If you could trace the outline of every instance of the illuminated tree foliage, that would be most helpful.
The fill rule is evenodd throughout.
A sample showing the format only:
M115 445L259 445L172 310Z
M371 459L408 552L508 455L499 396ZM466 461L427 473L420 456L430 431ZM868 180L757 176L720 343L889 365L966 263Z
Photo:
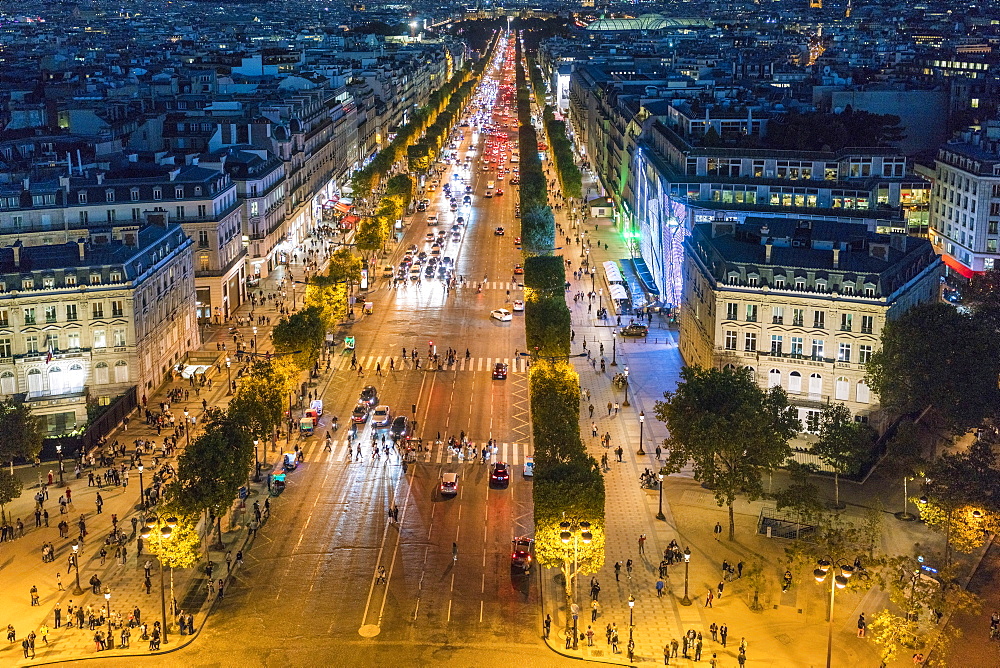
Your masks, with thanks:
M294 377L287 365L279 358L271 360L256 360L250 364L249 373L245 373L238 381L236 393L229 405L229 414L248 429L253 438L263 439L269 437L282 422L284 404L289 391L293 389Z
M6 521L5 506L12 501L20 496L23 486L23 484L17 476L11 473L9 469L5 467L0 467L0 521Z
M0 434L4 434L0 441L0 462L11 462L18 459L30 462L36 458L41 450L44 435L41 423L38 417L34 415L26 404L17 402L12 399L6 399L0 403Z
M272 332L272 340L277 352L291 357L301 369L310 369L318 359L319 354L325 340L326 327L324 322L322 310L317 306L311 306L281 318Z
M164 539L158 528L154 528L144 542L146 550L157 557L166 568L190 568L195 566L200 559L201 541L197 528L198 520L198 514L174 513L169 506L161 510L161 514L176 516L177 522L168 539Z
M850 410L843 404L831 404L824 407L819 417L819 438L810 450L834 470L835 490L835 506L840 508L839 493L839 476L855 473L870 453L875 436L874 431L866 424L854 421Z

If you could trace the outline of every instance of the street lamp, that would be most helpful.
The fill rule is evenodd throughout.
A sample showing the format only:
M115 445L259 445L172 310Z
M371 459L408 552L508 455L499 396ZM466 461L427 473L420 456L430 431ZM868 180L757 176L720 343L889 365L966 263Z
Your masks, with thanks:
M639 415L640 430L639 449L637 452L637 455L642 456L646 454L643 448L643 436L644 422L645 416L642 410Z
M590 269L590 273L592 281L592 291L594 290L596 277L596 267L591 267Z
M139 477L140 481L139 489L140 501L139 503L140 509L145 509L144 494L143 475L142 477L144 467L140 463L137 468L138 468Z
M908 512L908 484L909 476L904 476L903 484L904 492L904 503L902 512L896 513L895 517L900 520L905 521L912 521L916 517Z
M59 482L61 488L64 485L63 474L63 464L62 445L57 443L56 447L58 459L59 477Z
M256 350L256 341L258 330L256 326L255 325L252 329L253 334L252 345L253 349Z
M227 370L227 397L232 395L231 369L231 359L227 356L225 361L225 365Z
M578 544L580 540L585 544L590 544L592 537L590 529L590 523L586 521L579 521L575 527L568 521L562 521L560 525L560 540L567 545L572 541L573 545L574 561L573 571L567 579L570 589L570 599L572 604L576 592L575 581L578 571ZM578 649L578 637L577 616L573 615L573 649Z
M848 563L822 558L817 562L817 568L813 571L817 583L823 583L827 576L832 574L830 591L827 654L826 667L831 668L833 623L835 595L837 589L843 589L854 572L854 567Z
M635 604L635 600L634 596L630 593L628 600L629 611L630 615L629 630L629 638L631 642L633 635L634 620L633 613Z
M106 602L106 611L108 623L108 628L107 645L109 649L113 647L113 639L111 621L111 609L110 605L111 595L111 591L109 587L105 587L104 595Z
M689 597L689 566L691 555L690 549L686 546L683 553L685 568L684 595L681 601L681 605L689 606L693 603Z
M627 407L631 405L628 399L629 381L629 369L627 365L624 368L623 372L625 380L624 387L624 399L621 406Z
M255 461L255 465L254 482L259 482L260 478L260 462L259 458L258 449L259 440L256 436L253 440L254 447Z
M177 526L177 517L164 517L155 513L146 517L143 528L140 534L143 538L148 538L157 526L160 526L159 530L161 537L161 542L171 538L173 529ZM162 640L164 644L168 644L168 628L165 599L165 588L163 575L164 567L162 555L158 553L157 558L159 563L161 600Z
M617 329L613 329L613 358L610 365L613 366L617 366L616 355L616 350L617 338L618 334Z
M183 411L185 423L186 447L190 447L190 428L189 411L186 407Z
M598 290L599 296L599 311L603 306L603 288L602 288Z
M659 509L655 519L662 520L666 520L662 507L662 496L664 475L662 467L658 474L658 478L659 482L658 486L659 490Z
M79 554L80 544L78 539L73 542L71 546L76 579L76 586L74 592L73 592L75 596L80 596L84 594L83 590L80 583L79 560Z

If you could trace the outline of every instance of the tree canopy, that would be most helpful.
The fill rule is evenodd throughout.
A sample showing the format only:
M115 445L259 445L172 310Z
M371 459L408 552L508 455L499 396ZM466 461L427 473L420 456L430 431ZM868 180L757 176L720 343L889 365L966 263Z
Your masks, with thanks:
M834 470L835 482L835 505L840 508L839 493L839 476L856 473L861 465L870 454L875 435L873 430L866 423L856 422L853 418L850 410L843 403L827 405L819 415L819 440L812 445L811 451Z
M238 381L236 393L229 405L229 415L245 427L254 438L263 439L269 437L282 422L284 404L289 391L293 390L294 382L293 374L280 357L274 360L256 360L250 364L249 373L245 373Z
M961 433L982 423L984 418L996 415L1000 400L1000 340L988 314L962 312L945 303L935 302L914 307L895 320L886 323L881 338L881 349L875 352L867 366L867 379L872 389L877 393L884 408L896 414L919 413L930 407L946 428L955 433Z
M0 441L0 461L9 462L16 460L33 461L41 451L44 435L40 420L34 415L26 404L16 402L11 399L7 399L0 403L0 434L4 434Z
M290 355L301 369L310 369L318 358L320 350L325 340L326 327L324 322L322 310L317 306L310 306L279 320L274 328L272 338L276 351L281 354Z
M764 494L761 478L763 471L783 465L790 455L789 441L801 426L781 387L763 390L756 384L748 368L705 369L695 366L683 367L676 392L664 394L664 401L656 402L655 415L667 425L670 435L665 441L667 453L665 468L672 473L692 463L695 479L707 484L714 492L718 505L727 505L729 512L729 539L734 540L735 526L733 503L737 495L743 494L753 501Z

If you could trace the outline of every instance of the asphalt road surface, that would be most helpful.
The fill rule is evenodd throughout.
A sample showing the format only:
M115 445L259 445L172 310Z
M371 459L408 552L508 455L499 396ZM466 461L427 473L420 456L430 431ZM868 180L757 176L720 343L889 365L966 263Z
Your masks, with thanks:
M545 648L539 637L541 624L537 576L511 569L511 538L532 532L532 482L523 476L523 462L531 453L525 363L514 352L524 350L523 312L515 312L510 323L490 318L490 311L522 297L519 286L512 286L513 266L522 260L513 240L520 227L513 215L516 196L506 180L497 183L509 191L502 197L484 198L486 180L496 180L496 171L482 172L479 161L486 136L461 127L459 155L475 150L471 170L449 166L441 181L452 181L461 204L465 182L473 185L472 206L453 213L440 188L429 194L429 211L416 214L391 262L397 266L410 243L430 254L424 235L442 228L448 235L440 254L453 258L457 274L468 279L448 292L437 276L392 287L379 277L369 295L375 312L361 317L350 329L365 378L350 368L351 354L337 355L338 370L319 384L325 411L315 436L301 441L306 461L287 476L287 490L272 503L272 515L246 556L246 565L192 646L157 661L165 664L271 666L339 665L412 665L447 661L469 666L502 664L551 665L565 661ZM353 444L362 443L361 459L347 456L350 414L365 384L378 388L379 402L412 420L429 451L416 452L405 473L398 454L372 458L371 423L362 425ZM489 487L489 462L462 460L434 442L439 431L444 440L463 431L479 451L488 439L496 439L498 460L510 463L510 483L505 487ZM428 370L428 351L434 345L442 361L447 348L459 350L456 363ZM443 472L458 472L459 493L445 498L437 491ZM324 450L324 435L335 415L343 426L334 434L332 451ZM492 380L491 370L498 360L510 365L506 380ZM401 360L402 348L419 351L421 368ZM458 214L467 220L456 240L450 229ZM399 509L399 524L390 521L388 510L394 503ZM441 218L438 227L427 226L427 214ZM378 567L385 568L387 583L376 582ZM504 236L494 234L498 225L506 228Z

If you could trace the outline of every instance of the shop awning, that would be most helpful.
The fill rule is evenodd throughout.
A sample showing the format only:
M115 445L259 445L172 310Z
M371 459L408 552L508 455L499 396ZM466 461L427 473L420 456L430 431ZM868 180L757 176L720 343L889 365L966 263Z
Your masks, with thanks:
M609 288L610 295L612 299L617 300L626 300L630 299L629 293L622 285L616 284L611 284Z
M970 268L959 262L959 261L947 254L942 254L941 256L946 265L951 269L957 273L968 279L971 279L975 272Z
M346 198L342 198L334 204L334 209L343 213L347 213L351 210L352 206L352 200Z
M607 279L611 283L617 283L623 281L623 278L616 262L612 261L605 261L603 265Z
M356 215L349 215L344 217L341 221L341 225L351 225L351 226L355 225L360 221L360 217Z

